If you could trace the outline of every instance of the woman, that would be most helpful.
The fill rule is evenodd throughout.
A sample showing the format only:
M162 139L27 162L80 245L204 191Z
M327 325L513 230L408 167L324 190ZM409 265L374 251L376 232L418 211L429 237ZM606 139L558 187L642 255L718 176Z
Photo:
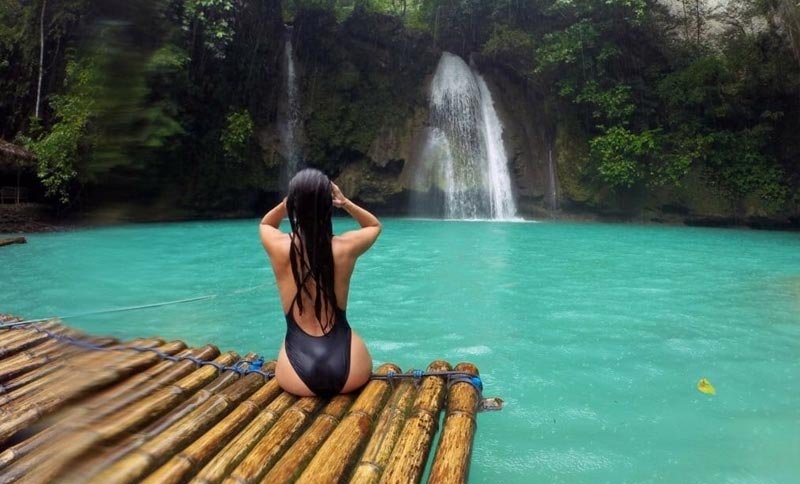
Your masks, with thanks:
M357 258L371 247L381 232L381 224L375 216L344 197L340 189L318 170L306 168L295 175L290 182L287 197L263 217L260 227L261 241L270 258L287 324L287 334L280 350L275 372L278 383L286 391L299 396L330 396L355 390L364 385L371 374L372 360L362 340L350 327L345 314L351 278ZM343 209L359 223L362 228L333 236L331 218L334 206ZM279 231L279 223L287 214L291 225L291 233Z

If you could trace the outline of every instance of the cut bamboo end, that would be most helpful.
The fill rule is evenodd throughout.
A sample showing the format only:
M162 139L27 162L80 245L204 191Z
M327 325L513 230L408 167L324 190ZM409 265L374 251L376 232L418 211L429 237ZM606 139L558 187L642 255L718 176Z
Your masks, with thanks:
M480 401L480 393L471 383L463 381L456 381L449 389L447 399L447 410L442 432L439 442L428 482L438 484L463 483L467 481L471 453L476 424L476 415ZM454 369L475 376L479 374L478 369L470 363L460 363Z

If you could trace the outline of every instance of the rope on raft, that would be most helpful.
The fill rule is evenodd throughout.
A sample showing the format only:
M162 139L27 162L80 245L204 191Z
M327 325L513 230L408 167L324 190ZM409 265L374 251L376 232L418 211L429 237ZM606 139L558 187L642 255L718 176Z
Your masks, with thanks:
M275 377L274 371L265 371L261 369L265 361L262 356L251 362L241 359L232 365L226 366L213 361L200 359L190 355L178 356L170 355L156 348L140 346L112 347L106 347L78 338L56 333L37 324L51 319L40 319L19 321L11 323L0 324L0 329L19 329L25 327L29 327L38 332L42 333L55 340L89 350L98 351L117 351L129 349L138 352L151 352L157 355L160 359L174 362L185 361L190 361L199 367L206 365L212 366L220 372L231 371L243 376L254 373L268 379ZM386 380L390 382L401 379L413 379L418 385L422 378L433 376L446 378L448 388L459 382L467 383L474 387L478 393L479 401L482 400L483 385L480 377L469 373L458 371L451 371L429 372L415 369L407 373L398 373L391 371L384 375L371 374L370 380ZM116 311L127 310L129 308L123 308ZM244 362L248 367L242 366Z

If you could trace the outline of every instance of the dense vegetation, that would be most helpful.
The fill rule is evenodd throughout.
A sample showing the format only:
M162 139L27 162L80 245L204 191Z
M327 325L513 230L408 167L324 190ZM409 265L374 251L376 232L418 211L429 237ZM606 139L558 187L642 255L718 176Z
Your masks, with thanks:
M0 136L29 146L39 157L38 175L53 203L71 204L131 196L206 211L249 209L266 193L277 190L281 159L272 148L268 127L275 122L282 93L281 58L286 23L292 24L298 61L307 74L302 79L307 162L336 174L347 164L361 161L381 127L404 123L424 102L423 80L433 71L439 50L453 51L511 79L546 116L545 128L562 154L558 165L562 197L587 207L627 203L644 193L664 193L668 199L688 184L729 201L733 215L784 217L800 214L800 7L795 0L742 0L728 3L705 0L329 0L155 0L132 2L117 0L0 0Z

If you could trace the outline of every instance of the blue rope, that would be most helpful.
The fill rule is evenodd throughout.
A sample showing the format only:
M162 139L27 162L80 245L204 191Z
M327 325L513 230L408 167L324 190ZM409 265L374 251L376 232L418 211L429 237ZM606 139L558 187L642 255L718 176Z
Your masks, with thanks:
M385 380L391 382L397 379L413 379L418 386L422 378L434 376L446 378L448 390L453 385L460 382L467 383L473 386L481 397L483 389L482 381L480 377L467 372L459 371L440 371L428 372L421 370L413 370L408 373L397 373L390 370L384 375L371 374L370 380Z

